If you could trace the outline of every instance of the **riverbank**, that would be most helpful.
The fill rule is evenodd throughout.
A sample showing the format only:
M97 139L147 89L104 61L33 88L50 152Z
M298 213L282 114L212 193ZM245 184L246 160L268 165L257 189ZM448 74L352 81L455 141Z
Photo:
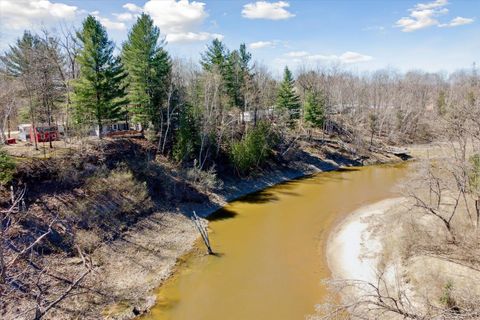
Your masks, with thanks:
M210 201L198 204L187 203L179 205L176 211L156 213L152 216L153 221L158 217L166 218L173 223L167 225L149 222L148 233L144 233L145 227L141 224L130 231L127 236L135 239L134 243L140 243L148 246L150 250L159 255L151 255L150 251L143 253L127 242L122 241L122 249L117 251L135 254L135 262L129 263L114 263L104 267L103 274L108 274L112 282L117 284L114 292L127 299L110 304L104 308L104 314L110 319L130 319L149 310L155 303L155 290L174 272L176 264L181 263L181 257L192 250L198 237L198 233L187 217L194 211L202 217L206 217L231 201L246 195L280 183L322 172L337 170L343 166L379 164L400 161L396 156L388 154L372 153L363 159L363 163L345 154L329 158L325 157L325 152L333 151L324 149L322 154L313 150L298 155L287 164L272 166L254 177L243 179L232 176L222 178L223 187L219 190L209 193ZM108 245L103 248L101 256L112 256L111 248L116 246ZM154 235L165 233L172 234L164 239ZM138 265L136 261L148 261L148 265ZM135 279L134 283L130 282L125 285L124 279ZM123 261L122 257L116 257L113 261ZM169 244L170 248L165 248L165 243ZM145 269L151 270L145 273ZM121 254L127 256L130 254Z
M135 239L134 243L148 244L149 251L143 253L127 242L123 242L121 251L126 257L128 252L135 253L135 261L127 262L121 257L116 257L113 261L123 261L123 263L115 263L104 267L103 274L108 274L110 279L118 288L122 290L120 296L127 297L128 301L116 302L105 307L103 314L109 319L130 319L147 312L155 303L156 295L154 290L173 274L176 265L183 262L182 256L195 249L194 245L198 237L198 233L187 217L194 211L202 217L207 217L231 201L274 185L322 172L338 170L345 165L362 165L347 157L339 157L335 160L322 158L318 153L304 153L303 157L284 165L274 166L254 177L243 179L232 177L223 178L223 189L209 193L210 202L198 204L180 204L177 211L156 213L152 216L153 221L158 217L173 222L166 225L162 224L150 223L148 228L149 232L145 233L145 227L141 224L130 231L126 237ZM398 162L402 160L392 155L376 154L365 161L364 165ZM102 256L115 256L111 244L102 248ZM172 235L164 238L156 236L165 232ZM125 283L122 279L135 279L134 282ZM165 251L165 242L172 246ZM136 261L143 261L142 266ZM152 271L145 273L145 268ZM160 254L151 256L152 252ZM147 260L149 265L144 265Z
M337 279L352 280L359 280L369 282L375 282L377 278L377 274L378 266L382 252L382 243L375 235L372 226L372 218L382 215L392 208L400 205L405 200L402 198L390 198L361 208L350 214L331 232L327 245L327 259L333 278Z
M94 271L83 281L78 293L71 296L46 315L44 319L63 319L75 317L86 319L130 319L147 311L155 302L155 291L173 272L177 263L181 263L181 257L192 250L199 235L188 218L194 210L202 217L206 217L232 200L276 184L321 172L336 170L343 166L356 166L401 161L397 156L384 152L367 150L352 152L353 148L344 143L331 141L317 145L313 142L287 152L251 177L238 177L227 172L216 175L222 186L208 189L189 180L188 173L161 158L151 161L154 148L145 141L117 140L93 145L82 151L69 154L65 157L31 161L23 158L16 178L30 184L27 201L28 212L37 223L44 223L58 214L62 217L57 228L71 231L58 233L56 237L49 237L45 247L52 253L43 257L63 278L43 278L54 298L56 292L69 283L64 279L72 278L83 271L82 260L73 253L79 248L87 253L94 265ZM21 319L17 310L34 310L35 302L29 299L19 298L1 315L6 319Z
M460 202L457 193L447 186L456 180L452 169L454 162L452 146L444 142L431 146L411 146L411 153L421 161L411 164L410 173L397 189L406 197L387 199L359 209L351 213L331 232L327 246L328 265L332 272L332 279L328 281L333 293L340 297L342 306L336 302L328 306L324 303L318 306L318 314L310 319L323 319L325 313L349 312L355 317L386 319L402 319L407 312L410 318L435 319L439 317L446 318L470 319L477 317L480 298L480 271L478 259L478 230L470 214L475 205L473 200L467 196ZM432 181L443 187L432 201ZM447 230L441 219L446 216L452 228ZM436 208L434 212L439 215L435 215L427 208ZM438 208L429 202L438 203Z

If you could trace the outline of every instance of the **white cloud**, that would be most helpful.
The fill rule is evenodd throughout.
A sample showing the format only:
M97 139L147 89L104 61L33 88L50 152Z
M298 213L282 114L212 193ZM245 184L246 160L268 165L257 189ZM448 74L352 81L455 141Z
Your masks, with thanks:
M448 0L437 0L426 4L420 3L415 6L415 9L420 10L426 10L438 8L445 6L448 4Z
M295 58L305 57L309 56L309 53L305 51L293 51L285 54L285 56Z
M325 62L331 62L345 64L350 64L370 61L374 58L372 56L361 54L356 52L348 51L340 55L311 54L305 51L292 51L294 52L289 52L283 55L287 58L276 59L277 61L284 62L291 62L296 64L303 63L324 61Z
M402 32L410 32L432 26L439 25L439 21L435 18L441 15L448 13L448 9L444 7L448 4L448 0L438 0L428 3L420 3L416 5L411 9L409 9L410 13L409 17L403 17L396 22L396 27L402 28Z
M103 17L101 16L99 11L94 11L89 13L94 16L103 26L109 30L120 30L118 31L126 30L126 24L122 22L114 21L110 20L109 18Z
M127 22L128 21L132 21L136 16L137 15L127 12L123 13L119 13L121 14L115 13L112 14L116 17L116 19L119 21L123 21Z
M127 3L122 6L122 7L126 9L131 12L137 13L141 13L143 10L142 8L134 4L130 3Z
M251 49L255 49L268 48L268 47L273 48L277 45L278 41L274 40L275 41L261 41L253 42L248 45Z
M454 27L463 25L470 24L474 22L474 19L472 18L457 17L453 19L448 23L446 24L440 24L439 27Z
M372 56L360 54L360 53L348 51L339 56L339 58L338 58L341 62L349 64L349 63L353 63L366 62L372 60L373 58Z
M205 3L193 1L183 0L178 1L172 0L157 1L151 0L146 3L144 8L146 13L151 15L156 25L160 27L163 32L170 33L181 33L189 31L201 25L202 23L208 15L205 10Z
M167 41L172 42L180 42L203 41L215 38L220 38L224 36L200 31L199 29L208 15L205 9L205 3L195 1L183 0L164 0L160 1L150 0L145 5L143 9L146 13L150 14L156 25L160 28L161 32L167 35ZM130 6L129 10L134 8Z
M78 7L56 2L57 3L46 0L0 0L0 7L1 17L0 24L1 28L10 29L23 29L33 24L63 20L72 20L79 12Z
M258 1L254 3L249 3L243 6L242 16L249 19L262 19L277 20L286 19L296 16L284 8L289 8L290 4L284 1L272 2L262 1Z
M225 37L223 35L219 34L204 32L186 32L182 33L173 33L167 34L166 39L166 41L171 42L186 42L203 41L212 40L216 38L220 40L221 40Z
M450 11L444 7L448 5L448 0L437 0L429 3L418 3L411 9L409 9L410 13L409 17L403 17L396 22L395 26L401 28L403 32L410 32L433 26L444 27L454 27L471 23L475 20L470 18L457 17L453 19L448 23L441 23L437 18L448 13Z
M337 55L321 55L323 54L310 55L306 57L308 60L315 61L327 61L331 62L348 63L362 62L371 60L371 56L364 56L360 54L352 52L347 52L339 56Z

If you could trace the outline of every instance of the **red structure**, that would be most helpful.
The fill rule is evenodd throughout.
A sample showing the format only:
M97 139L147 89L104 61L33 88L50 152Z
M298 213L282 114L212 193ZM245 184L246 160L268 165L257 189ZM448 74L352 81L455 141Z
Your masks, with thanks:
M35 141L35 135L37 138L37 142L44 142L55 141L59 140L59 134L58 127L54 126L50 126L52 127L34 127L36 128L31 127L30 130L30 139L33 144Z

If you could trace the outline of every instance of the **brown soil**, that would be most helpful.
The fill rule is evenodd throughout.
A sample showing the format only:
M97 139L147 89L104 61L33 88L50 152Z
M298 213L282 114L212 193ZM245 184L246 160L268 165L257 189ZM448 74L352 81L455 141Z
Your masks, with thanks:
M193 210L205 217L233 199L278 183L318 172L333 170L345 165L352 166L399 161L398 157L387 153L357 150L347 144L331 140L325 143L304 142L277 155L276 159L254 176L239 178L227 166L217 172L222 187L217 190L206 190L185 179L185 170L160 157L155 157L155 146L142 139L106 139L101 142L89 143L56 157L35 160L25 157L18 161L18 171L14 179L22 183L17 188L27 185L28 219L22 220L14 240L20 246L33 237L33 229L40 233L55 216L58 220L53 226L54 232L36 250L38 258L50 265L51 274L43 275L47 298L53 299L83 268L75 249L79 246L93 258L95 269L75 293L47 315L46 319L76 318L81 319L129 319L149 309L155 302L154 291L172 272L179 257L191 250L198 235L189 218ZM27 293L13 294L0 307L2 319L30 319L31 313L21 313L34 305L28 291L33 290L34 280L38 278L38 272L34 272L24 280ZM7 205L8 192L0 189L3 208Z

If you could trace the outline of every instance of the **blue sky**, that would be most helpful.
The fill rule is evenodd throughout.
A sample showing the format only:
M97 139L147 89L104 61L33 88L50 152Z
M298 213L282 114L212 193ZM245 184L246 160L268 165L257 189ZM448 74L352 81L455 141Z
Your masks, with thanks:
M220 37L232 49L244 42L248 45L256 60L270 67L277 72L287 64L292 67L339 64L346 68L362 71L388 67L406 71L412 69L450 72L460 68L470 68L473 62L480 60L480 26L478 20L480 13L480 1L470 0L435 0L413 1L402 0L380 1L346 0L292 1L236 1L137 0L0 0L0 49L4 50L26 28L34 29L42 27L58 29L59 25L72 24L78 27L85 16L92 12L106 26L110 36L120 46L138 13L144 11L150 13L168 41L167 49L175 56L197 60L205 45L215 37Z

